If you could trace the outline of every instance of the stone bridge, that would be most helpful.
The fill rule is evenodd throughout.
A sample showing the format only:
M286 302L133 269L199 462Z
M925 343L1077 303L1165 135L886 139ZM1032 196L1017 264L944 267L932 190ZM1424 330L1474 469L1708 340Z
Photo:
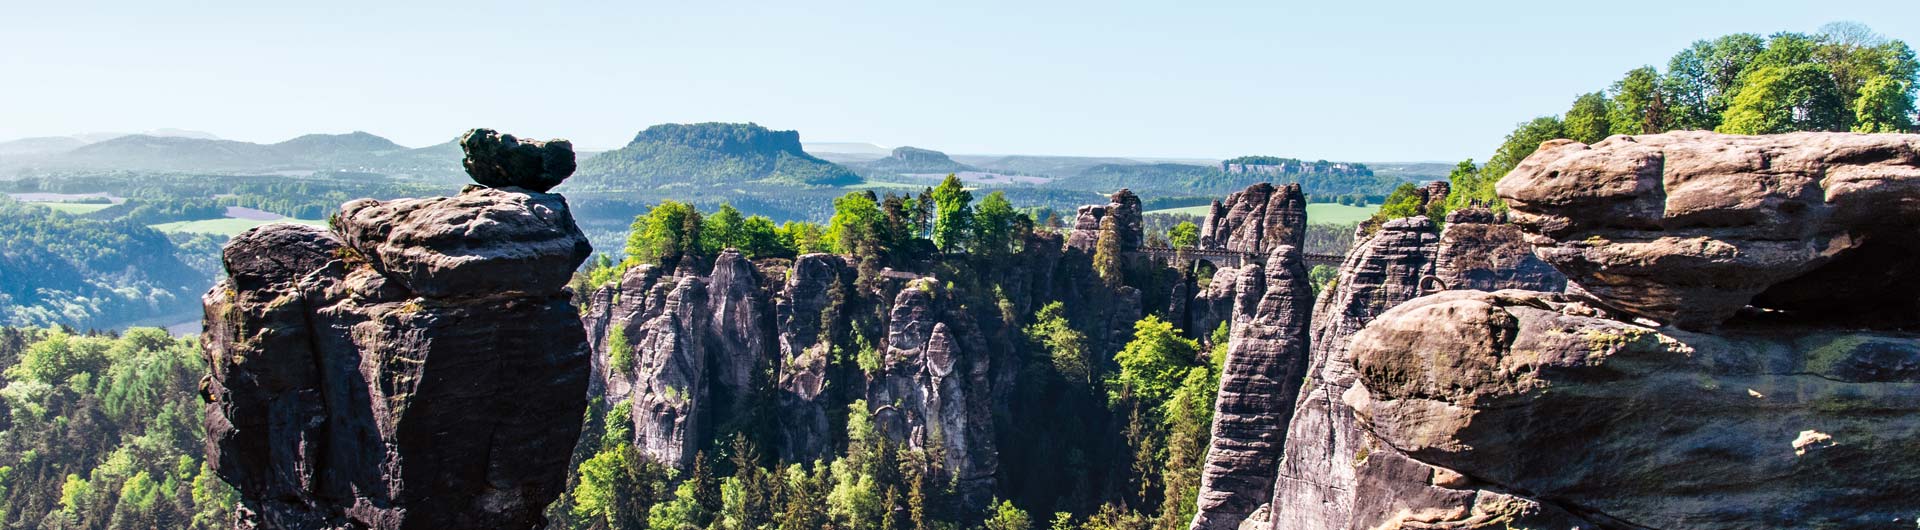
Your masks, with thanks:
M1141 246L1131 252L1165 262L1178 259L1193 260L1205 260L1217 267L1240 267L1250 263L1264 263L1266 256L1255 253L1218 249L1182 249L1158 246ZM1341 255L1303 253L1308 268L1317 265L1340 266L1345 257Z

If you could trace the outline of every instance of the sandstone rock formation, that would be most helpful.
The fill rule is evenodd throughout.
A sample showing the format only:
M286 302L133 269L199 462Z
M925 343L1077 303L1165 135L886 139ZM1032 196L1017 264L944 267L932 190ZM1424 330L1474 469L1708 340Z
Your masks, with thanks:
M1249 523L1262 528L1374 529L1879 527L1912 524L1920 485L1908 463L1916 456L1920 336L1908 331L1865 331L1862 327L1911 325L1910 256L1912 221L1913 137L1815 134L1747 137L1677 133L1610 139L1594 146L1552 141L1499 185L1519 226L1502 225L1490 210L1457 210L1431 250L1398 252L1382 277L1370 265L1387 248L1421 249L1409 236L1424 219L1394 220L1358 243L1337 286L1319 300L1308 389L1292 419L1268 522ZM1877 290L1860 307L1893 316L1860 320L1857 311L1817 314L1852 301L1859 287L1841 281L1842 272ZM1522 237L1570 282L1517 254ZM1565 282L1573 294L1541 293ZM1739 311L1749 303L1768 311Z
M849 384L833 369L831 337L836 329L845 326L844 307L848 293L852 293L853 271L839 255L809 254L795 260L788 280L777 302L778 346L778 392L779 422L782 442L777 452L783 461L805 462L829 456L836 435L829 419L830 409L840 406L829 393L830 388Z
M1280 246L1304 247L1306 227L1306 200L1298 183L1278 187L1262 182L1251 186L1242 191L1229 194L1225 200L1213 203L1201 227L1199 248L1238 251L1264 256Z
M570 141L559 139L544 142L517 138L510 134L502 134L490 129L473 129L464 134L459 142L465 154L463 165L467 173L479 184L492 188L517 187L538 192L546 192L558 185L576 170L576 162Z
M686 274L665 275L659 267L644 265L628 269L618 284L600 289L610 305L590 307L585 317L589 331L597 334L596 376L601 396L610 404L630 407L635 447L655 461L687 470L718 419L741 417L756 376L770 361L775 339L770 298L758 270L735 251L725 250L715 259L713 271L705 276Z
M900 291L890 312L880 373L872 374L865 399L874 409L874 423L892 439L904 441L912 449L940 448L957 489L970 505L981 505L990 499L998 462L988 383L990 360L985 354L984 338L972 321L939 292L935 282L921 281Z
M1432 274L1435 248L1440 240L1431 221L1422 216L1386 221L1376 234L1356 242L1342 266L1334 288L1324 292L1316 303L1311 330L1311 353L1306 382L1289 424L1270 511L1275 528L1348 529L1362 492L1356 491L1356 456L1366 442L1354 424L1352 413L1339 399L1354 383L1355 375L1346 348L1347 339L1383 311L1420 295L1422 279Z
M1109 215L1115 216L1115 228L1122 249L1129 250L1138 248L1143 240L1143 228L1142 211L1140 199L1128 189L1122 189L1112 194L1110 203L1106 205L1085 205L1078 208L1073 229L1067 241L1067 247L1092 252L1098 239L1102 221Z
M1238 277L1230 342L1216 405L1210 447L1205 463L1197 512L1191 526L1196 529L1235 529L1252 513L1270 500L1281 450L1288 434L1284 427L1292 415L1306 368L1312 291L1299 247L1281 246L1274 249L1265 266L1249 265Z
M1807 133L1761 136L1733 136L1702 132L1676 132L1656 135L1615 136L1593 145L1561 140L1547 143L1498 183L1498 194L1513 207L1512 219L1528 232L1540 255L1605 304L1654 321L1698 329L1718 325L1746 306L1877 325L1905 326L1920 321L1920 238L1920 135Z
M1360 382L1344 396L1367 433L1431 470L1424 480L1446 494L1427 498L1396 498L1411 509L1351 525L1355 528L1403 527L1442 528L1675 528L1896 527L1911 524L1920 503L1920 442L1920 334L1808 328L1774 321L1730 323L1713 335L1636 325L1565 295L1510 291L1492 293L1457 291L1420 298L1385 313L1353 338L1351 354Z
M589 376L587 340L565 287L567 276L591 251L559 196L515 190L474 188L456 197L350 202L335 222L336 231L283 223L256 228L235 237L223 251L229 277L206 294L204 348L212 373L205 382L208 462L243 495L242 526L273 528L534 528L544 523L543 510L563 489L571 447L579 432Z
M1441 289L1493 291L1503 289L1527 289L1556 292L1564 290L1567 278L1551 265L1536 257L1518 226L1503 222L1493 211L1480 207L1471 207L1449 212L1446 225L1435 250L1435 269L1433 273Z

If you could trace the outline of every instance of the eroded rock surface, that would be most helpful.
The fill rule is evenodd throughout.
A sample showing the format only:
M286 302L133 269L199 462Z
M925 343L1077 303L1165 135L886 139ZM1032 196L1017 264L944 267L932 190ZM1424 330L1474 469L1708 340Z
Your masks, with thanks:
M204 348L212 372L205 383L209 463L243 495L242 528L532 528L544 524L543 509L563 491L570 453L586 403L589 368L587 339L565 286L569 272L591 251L558 195L475 188L455 198L355 201L336 220L336 232L298 225L269 225L237 235L223 250L229 277L206 294Z
M1098 239L1102 221L1109 215L1114 216L1115 228L1121 248L1127 250L1138 248L1143 240L1143 226L1141 200L1128 189L1121 189L1113 194L1108 205L1082 205L1077 211L1074 226L1066 244L1070 247L1092 252Z
M993 494L991 489L998 462L988 383L990 360L984 352L985 339L975 325L929 283L902 289L891 309L880 371L868 385L867 403L874 407L874 421L882 431L916 449L941 448L959 493L976 506Z
M1311 355L1307 378L1289 425L1270 509L1274 528L1349 529L1357 505L1378 506L1375 496L1392 493L1357 491L1356 467L1369 460L1359 457L1370 442L1354 423L1353 414L1339 398L1354 384L1355 375L1347 350L1347 339L1385 310L1422 294L1422 280L1431 276L1439 237L1431 221L1421 216L1386 221L1375 234L1355 242L1332 289L1325 291L1317 301L1311 329Z
M1512 220L1526 230L1539 255L1605 304L1656 321L1702 330L1724 321L1748 305L1852 323L1908 327L1920 321L1920 223L1920 135L1830 133L1736 136L1694 131L1613 137L1593 145L1561 140L1546 143L1498 183L1498 194L1513 207Z
M1266 264L1248 266L1238 277L1229 346L1215 408L1210 448L1205 461L1196 515L1190 527L1198 529L1234 530L1261 506L1269 502L1283 445L1287 437L1285 426L1291 417L1307 365L1308 333L1312 293L1301 253L1293 246L1275 247Z
M570 176L576 170L576 162L570 141L562 139L543 141L517 138L510 134L502 134L490 129L473 129L464 134L459 142L465 154L463 165L470 177L481 185L494 188L516 187L539 192L547 192Z
M1568 526L1567 513L1581 514L1588 528L1686 528L1885 527L1912 524L1920 499L1920 359L1920 334L1797 327L1776 322L1730 323L1714 335L1639 326L1566 295L1510 291L1492 293L1457 291L1420 298L1385 313L1352 339L1352 355L1360 383L1344 395L1365 431L1399 453L1433 469L1427 480L1453 496L1414 499L1410 510L1356 522L1351 527L1491 528ZM1505 521L1470 516L1524 507ZM1482 506L1488 494L1505 498L1499 506Z
M1430 287L1459 290L1480 290L1523 289L1555 292L1564 290L1567 278L1551 265L1535 256L1518 226L1504 222L1493 212L1485 208L1471 207L1450 212L1436 249L1434 275L1440 285Z
M1263 182L1251 186L1242 191L1229 194L1224 201L1214 201L1201 227L1200 247L1206 249L1240 251L1264 256L1281 246L1303 248L1306 229L1306 200L1298 183L1279 186Z

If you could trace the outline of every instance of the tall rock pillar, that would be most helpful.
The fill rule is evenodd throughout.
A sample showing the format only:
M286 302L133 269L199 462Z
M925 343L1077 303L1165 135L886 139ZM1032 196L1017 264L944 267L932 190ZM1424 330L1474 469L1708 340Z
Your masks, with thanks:
M211 373L205 383L208 462L243 496L239 527L299 529L533 528L545 524L542 512L563 490L570 454L581 425L589 376L588 340L564 285L592 250L559 195L544 193L572 171L572 152L563 140L544 144L477 129L463 138L469 172L479 181L499 188L471 187L456 196L382 201L362 199L344 205L331 229L275 223L238 235L224 248L223 258L229 277L206 294L204 349Z

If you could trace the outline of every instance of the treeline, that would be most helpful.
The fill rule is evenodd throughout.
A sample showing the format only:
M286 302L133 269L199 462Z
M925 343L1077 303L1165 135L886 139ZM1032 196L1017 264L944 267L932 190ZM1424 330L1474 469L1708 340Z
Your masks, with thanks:
M1521 123L1482 166L1466 160L1449 175L1454 191L1445 206L1450 211L1475 202L1503 210L1492 186L1547 140L1565 138L1590 144L1616 134L1647 134L1678 130L1709 130L1733 134L1768 134L1801 131L1915 132L1916 73L1920 71L1914 52L1905 42L1877 35L1861 24L1844 22L1825 25L1815 34L1783 32L1767 37L1745 33L1698 41L1671 57L1664 72L1650 65L1634 69L1604 90L1578 95L1566 112Z
M177 339L156 328L132 328L123 335L77 335L65 330L0 327L0 366L4 366L5 387L0 393L6 412L4 429L0 429L0 524L7 528L68 529L229 528L237 494L211 471L202 458L205 435L197 386L206 369L194 339Z
M708 216L686 202L663 201L632 221L620 268L643 263L672 264L686 257L710 257L729 247L750 258L793 257L806 253L827 252L856 256L862 282L876 277L881 267L901 265L939 253L970 252L992 257L1012 254L1034 229L1033 218L1015 210L1002 192L989 193L976 207L971 193L952 175L917 195L887 193L884 197L871 190L852 191L832 201L834 213L825 225L804 221L789 221L776 225L770 218L758 215L746 216L727 203ZM616 269L611 258L603 258L588 276L596 283L612 279Z

